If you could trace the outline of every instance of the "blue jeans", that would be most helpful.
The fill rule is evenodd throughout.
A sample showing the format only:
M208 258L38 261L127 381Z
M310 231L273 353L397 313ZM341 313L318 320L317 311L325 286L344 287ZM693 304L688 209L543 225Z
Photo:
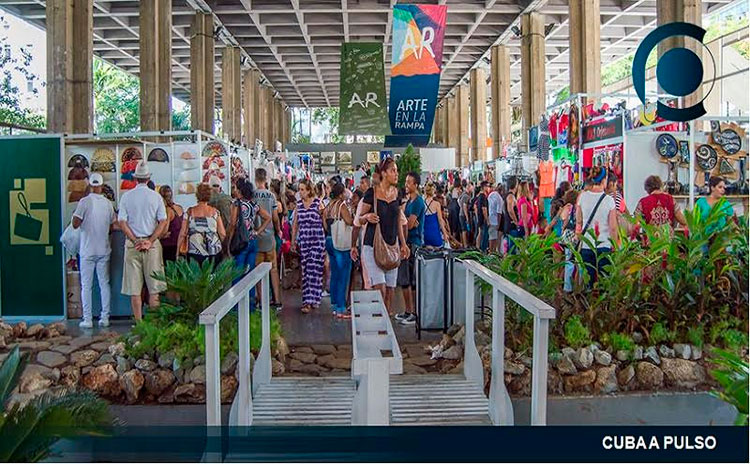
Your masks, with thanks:
M480 241L480 250L485 252L488 248L489 244L489 227L486 223L480 227L480 232L481 236Z
M254 239L249 241L249 242L245 249L238 254L234 256L234 260L237 267L243 270L243 274L234 280L232 284L236 284L240 280L248 273L253 270L256 264L256 256L258 251L257 240ZM253 287L250 292L250 306L252 310L255 306L255 287Z
M351 274L352 263L350 255L350 251L341 251L337 250L331 246L331 256L330 263L331 275L330 294L332 308L338 313L344 313L346 310L347 293Z
M584 263L585 270L589 275L588 289L591 288L600 275L606 275L604 267L609 260L608 255L611 251L611 247L600 247L595 250L584 248L580 250L582 260Z
M565 248L565 256L564 279L564 291L568 293L573 292L573 277L575 270L575 265L572 261L572 252L569 248Z
M525 238L525 233L524 229L511 225L511 228L507 235L508 235L508 253L511 254L515 253L516 249L516 244L514 238L521 239Z

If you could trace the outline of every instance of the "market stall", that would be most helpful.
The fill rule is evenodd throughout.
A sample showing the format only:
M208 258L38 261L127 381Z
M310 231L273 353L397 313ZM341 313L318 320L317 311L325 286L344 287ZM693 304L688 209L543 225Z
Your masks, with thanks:
M45 236L36 240L45 243L44 256L58 256L60 264L35 261L29 264L40 274L50 268L60 269L60 286L56 296L45 303L45 309L38 311L24 309L29 305L20 305L14 295L19 288L26 289L9 277L7 264L1 271L9 278L0 280L0 291L4 297L0 309L1 317L78 317L80 313L80 284L77 259L63 251L58 239L70 221L78 203L86 194L89 176L93 173L100 173L104 179L103 195L112 202L115 210L123 194L135 187L134 170L139 161L146 160L152 175L151 180L156 190L165 184L173 188L175 202L186 208L196 204L195 191L198 184L215 176L222 180L222 191L229 193L231 182L252 172L253 161L247 148L233 145L204 132L196 131L173 131L99 135L95 134L80 134L60 136L36 136L3 138L0 142L9 145L7 152L36 153L59 160L59 170L45 178L45 189L33 193L28 189L39 182L39 174L20 174L24 170L14 166L3 169L4 177L13 176L7 180L21 192L27 206L21 221L35 228L40 222ZM113 316L130 316L129 299L121 294L124 235L116 230L111 236L112 250L110 277ZM54 140L57 148L40 152L36 145ZM3 259L13 253L16 244L14 239L3 252ZM94 314L99 312L98 286L94 286ZM50 194L53 190L61 193L57 205L50 203ZM50 166L49 160L38 160L40 164ZM22 245L31 245L33 241L27 239ZM9 162L13 158L2 157ZM17 179L18 175L28 179Z

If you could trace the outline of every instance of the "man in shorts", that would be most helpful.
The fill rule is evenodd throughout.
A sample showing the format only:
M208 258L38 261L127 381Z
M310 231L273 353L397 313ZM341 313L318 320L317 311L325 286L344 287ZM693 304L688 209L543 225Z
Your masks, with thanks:
M255 184L254 201L272 217L272 221L268 225L265 230L259 233L257 239L258 252L256 259L256 266L264 262L269 262L272 266L270 274L271 285L273 292L273 298L270 304L277 310L281 310L280 278L277 265L276 244L276 236L281 229L276 212L277 203L275 195L267 187L267 171L263 168L259 168L255 170Z
M166 283L153 278L154 273L164 273L161 244L159 240L168 225L165 205L160 195L147 187L151 174L145 161L141 159L132 175L138 184L135 188L124 193L121 198L118 219L120 227L126 237L123 270L122 293L130 296L133 314L136 321L142 320L142 301L141 292L145 281L149 295L149 307L156 308L159 304L159 293L166 291Z
M397 283L401 287L405 303L405 312L396 315L395 319L404 325L414 325L416 321L414 295L416 288L416 263L415 252L417 248L423 245L424 221L426 209L426 205L423 198L419 195L420 175L415 172L409 172L406 177L405 186L408 197L404 210L407 221L407 236L406 240L411 252L408 259L401 261L398 271Z
M502 237L500 229L500 219L504 206L504 202L500 193L500 183L496 188L490 192L487 198L488 204L488 224L489 252L497 253L500 250L498 245Z

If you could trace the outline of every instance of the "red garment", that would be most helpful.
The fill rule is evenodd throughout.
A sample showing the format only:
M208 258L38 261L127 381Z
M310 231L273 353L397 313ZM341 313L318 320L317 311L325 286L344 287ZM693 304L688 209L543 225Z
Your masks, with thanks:
M539 167L538 168L540 176L539 195L540 198L550 198L554 197L555 183L554 185L553 173L554 163L551 161L544 161L539 163Z
M589 168L593 167L593 161L594 149L592 148L584 148L582 152L582 167L585 168Z
M556 141L557 139L558 121L558 117L557 113L553 113L549 121L548 128L548 129L550 133L550 137L551 139Z
M667 193L659 192L655 192L639 200L635 213L642 215L647 223L652 225L659 226L666 224L673 225L675 218L675 203L673 197Z
M524 197L518 198L518 210L520 215L523 205L526 205L526 217L521 218L522 224L524 228L532 233L536 230L536 226L538 223L538 208L535 201L531 201Z

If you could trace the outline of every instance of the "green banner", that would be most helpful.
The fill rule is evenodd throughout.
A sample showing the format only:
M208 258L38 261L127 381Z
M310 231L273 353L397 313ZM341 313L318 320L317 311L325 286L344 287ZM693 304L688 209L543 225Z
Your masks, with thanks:
M384 73L383 52L381 43L342 43L341 49L339 135L387 135L391 133L387 110Z
M36 317L64 316L65 297L63 287L64 274L62 248L60 241L62 221L61 188L61 159L62 139L58 136L36 136L27 138L23 137L0 138L0 201L3 205L0 209L0 316L5 317L21 316Z

